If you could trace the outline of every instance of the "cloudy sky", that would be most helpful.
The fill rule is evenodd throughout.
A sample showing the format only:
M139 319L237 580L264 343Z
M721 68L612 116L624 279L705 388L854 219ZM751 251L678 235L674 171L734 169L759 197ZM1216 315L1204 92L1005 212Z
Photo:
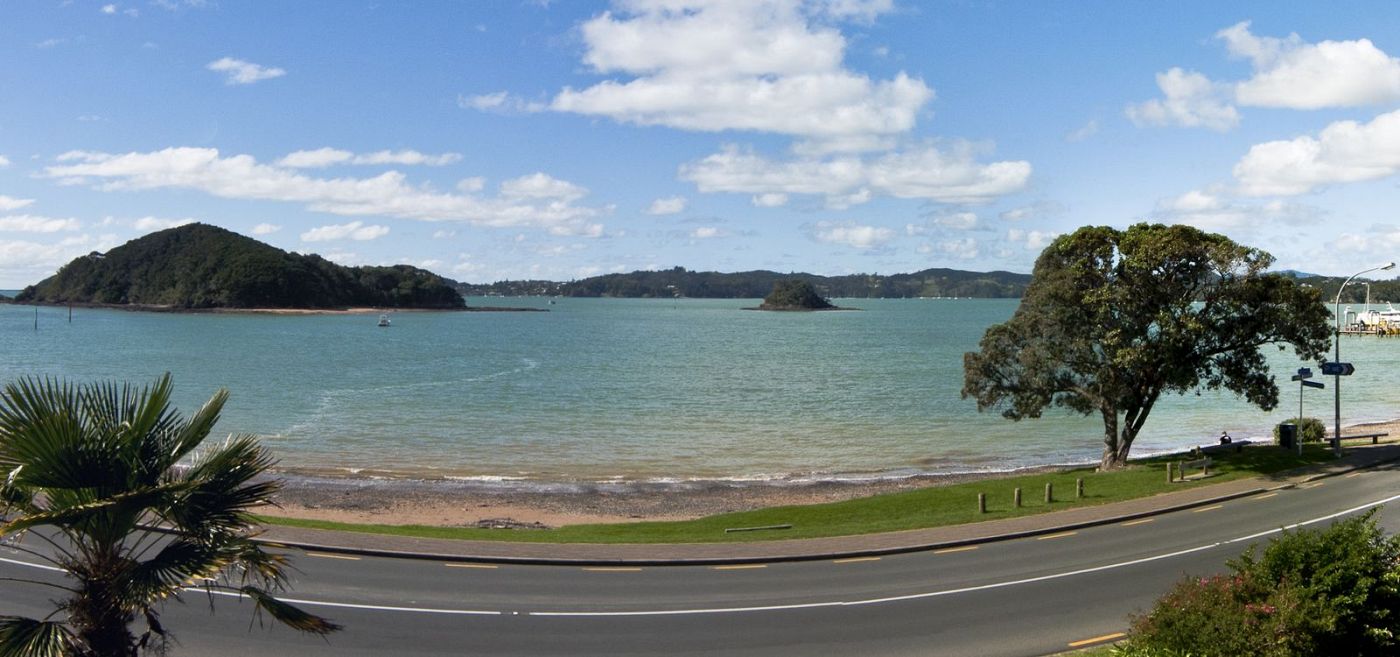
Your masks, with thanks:
M470 283L523 278L571 279L610 272L660 268L899 273L931 267L1029 272L1038 251L1054 236L1087 224L1188 223L1270 251L1281 267L1343 276L1400 255L1400 2L1328 3L830 0L501 0L473 2L246 2L235 0L33 0L0 8L0 289L32 284L75 256L190 220L219 225L293 251L316 252L346 264L412 263Z

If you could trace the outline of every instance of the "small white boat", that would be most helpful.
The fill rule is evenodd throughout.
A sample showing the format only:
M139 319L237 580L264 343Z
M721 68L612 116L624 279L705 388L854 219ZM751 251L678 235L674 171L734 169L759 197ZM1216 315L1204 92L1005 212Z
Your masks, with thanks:
M377 326L382 327L387 327L391 326L391 322L389 316L386 314L381 314L379 317Z

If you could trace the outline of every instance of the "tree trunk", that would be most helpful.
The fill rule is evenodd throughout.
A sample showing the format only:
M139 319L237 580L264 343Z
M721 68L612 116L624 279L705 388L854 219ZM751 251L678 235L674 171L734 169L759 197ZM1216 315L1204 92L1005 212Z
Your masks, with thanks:
M1102 407L1101 412L1104 423L1104 449L1099 468L1100 471L1114 470L1122 465L1117 457L1119 450L1118 418L1116 409L1109 407Z
M104 569L102 573L80 578L81 583L78 594L68 601L69 621L83 645L84 650L81 654L85 657L135 657L137 653L135 636L130 632L129 625L135 618L125 607L119 594L119 585L115 583L111 570Z

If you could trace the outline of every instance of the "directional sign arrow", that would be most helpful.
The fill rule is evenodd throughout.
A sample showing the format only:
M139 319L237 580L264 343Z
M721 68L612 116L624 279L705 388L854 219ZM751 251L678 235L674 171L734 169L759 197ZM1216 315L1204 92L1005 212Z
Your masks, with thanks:
M1342 362L1324 362L1321 368L1323 375L1330 376L1348 376L1353 374L1355 369L1352 363Z
M1325 384L1321 382L1317 382L1313 381L1304 380L1300 382L1304 386L1321 389L1325 388Z

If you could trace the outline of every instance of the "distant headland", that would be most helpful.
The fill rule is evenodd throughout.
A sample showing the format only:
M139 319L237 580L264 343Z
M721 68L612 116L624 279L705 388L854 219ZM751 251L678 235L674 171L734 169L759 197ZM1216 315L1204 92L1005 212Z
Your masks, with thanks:
M798 279L810 283L819 295L830 298L914 298L925 297L994 298L1021 298L1031 275L1001 271L976 272L939 268L928 269L912 273L887 275L867 274L832 276L759 270L730 273L690 271L680 266L671 269L602 275L569 282L534 280L504 281L488 284L457 284L458 291L467 296L541 296L651 298L764 298L779 280Z
M450 280L409 265L346 267L314 255L293 254L216 226L194 223L149 234L103 253L96 252L74 259L50 277L21 291L13 301L19 303L115 307L140 310L193 311L274 309L326 311L356 308L435 310L470 310Z

